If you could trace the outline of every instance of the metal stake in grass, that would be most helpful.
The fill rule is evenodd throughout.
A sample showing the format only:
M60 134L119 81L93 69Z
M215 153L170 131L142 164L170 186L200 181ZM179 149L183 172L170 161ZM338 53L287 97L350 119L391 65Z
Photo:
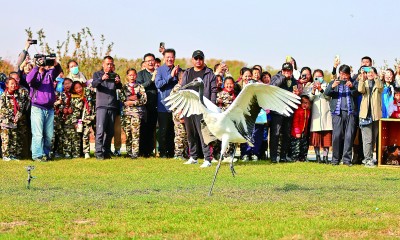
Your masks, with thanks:
M26 167L25 167L28 173L27 184L27 189L30 189L30 184L32 179L37 178L31 175L31 171L35 169L35 166L28 166Z

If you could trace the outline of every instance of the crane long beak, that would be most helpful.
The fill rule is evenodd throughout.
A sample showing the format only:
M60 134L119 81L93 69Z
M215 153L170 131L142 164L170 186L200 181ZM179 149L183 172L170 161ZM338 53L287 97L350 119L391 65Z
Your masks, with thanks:
M190 87L197 87L201 84L202 80L199 78L197 78L195 79L191 82L185 85L180 88L181 90L186 89Z

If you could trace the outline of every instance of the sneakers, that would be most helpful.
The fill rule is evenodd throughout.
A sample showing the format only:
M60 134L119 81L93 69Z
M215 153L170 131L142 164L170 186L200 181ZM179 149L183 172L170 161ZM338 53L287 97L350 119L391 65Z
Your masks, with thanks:
M368 160L370 161L366 161L365 166L366 167L373 168L377 166L375 165L373 160Z
M9 161L13 160L9 157L3 157L3 159L2 157L3 161Z
M231 157L223 157L225 158L221 161L225 163L230 163L231 161ZM233 162L237 162L238 160L239 159L235 158L234 157Z
M115 156L120 157L121 155L121 154L120 150L115 150L113 154Z
M182 156L175 155L174 158L174 159L179 160L187 160Z
M257 155L252 155L251 157L252 161L258 161L258 159Z
M186 164L196 164L199 162L191 157L190 158L190 159L183 163Z
M47 156L45 155L40 158L36 158L32 159L33 161L42 162L47 162L48 160Z
M213 163L218 163L219 161L214 158L210 161Z
M85 153L84 159L85 158L86 159L90 159L90 154L89 153Z
M242 162L248 162L250 160L249 157L250 156L244 155L242 158Z
M200 168L204 168L211 167L211 162L205 160L201 166L200 167Z

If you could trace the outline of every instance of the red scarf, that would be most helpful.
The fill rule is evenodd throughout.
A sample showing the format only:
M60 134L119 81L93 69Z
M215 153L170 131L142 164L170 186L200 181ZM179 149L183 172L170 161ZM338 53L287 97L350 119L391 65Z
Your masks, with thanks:
M135 94L134 84L135 85L133 82L131 86L131 83L128 84L128 85L131 91L132 95L136 95Z
M13 102L13 110L14 116L16 116L18 111L19 111L19 105L14 95L14 92L13 94L9 93L7 89L8 94L10 94L10 96Z
M90 107L88 102L86 98L84 96L83 98L84 106L86 109L87 114L90 114Z

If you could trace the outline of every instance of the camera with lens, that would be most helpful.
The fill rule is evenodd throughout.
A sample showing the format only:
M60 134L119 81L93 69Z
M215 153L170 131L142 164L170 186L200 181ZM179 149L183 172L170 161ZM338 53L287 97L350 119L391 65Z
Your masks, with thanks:
M107 74L109 78L109 80L115 80L115 79L117 76L117 74L113 72L111 72L107 73Z
M43 54L35 54L34 57L37 60L35 61L38 66L54 66L56 57L56 54L54 53L52 53L47 55Z

